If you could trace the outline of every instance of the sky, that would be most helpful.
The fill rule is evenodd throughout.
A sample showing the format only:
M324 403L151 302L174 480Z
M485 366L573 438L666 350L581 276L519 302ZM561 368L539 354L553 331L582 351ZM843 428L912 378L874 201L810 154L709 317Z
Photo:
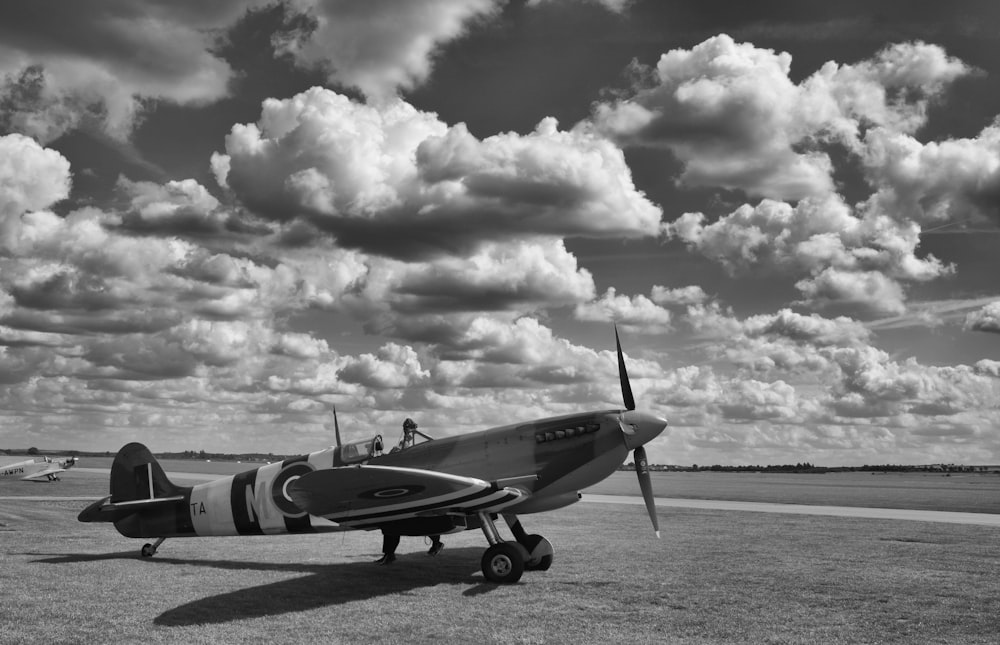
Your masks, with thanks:
M331 445L334 405L347 441L397 435L406 416L431 436L447 436L552 415L623 406L615 359L614 324L619 328L638 407L669 419L669 429L646 447L652 462L668 464L1000 464L1000 31L1000 6L988 1L951 3L770 1L488 0L217 2L182 0L38 0L0 5L0 447L113 451L133 440L162 451L302 453Z

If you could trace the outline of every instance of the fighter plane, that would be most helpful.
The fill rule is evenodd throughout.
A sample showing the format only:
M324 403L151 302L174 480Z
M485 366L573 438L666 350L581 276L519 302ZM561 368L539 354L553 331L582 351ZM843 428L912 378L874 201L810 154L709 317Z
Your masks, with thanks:
M543 536L527 533L517 516L557 509L578 502L581 490L600 482L617 469L632 449L640 486L657 538L659 530L644 446L666 429L666 420L636 407L616 329L618 368L625 408L591 411L516 423L463 435L434 439L417 432L387 452L380 435L364 441L342 444L335 410L336 446L191 487L178 486L170 481L150 451L140 443L129 443L118 452L111 470L110 495L88 506L77 516L80 522L112 522L122 535L133 538L158 538L142 547L141 556L151 557L167 537L225 536L381 529L401 535L422 536L481 529L489 545L480 562L485 579L499 583L515 583L525 571L546 571L553 562L554 548ZM505 540L497 527L501 515L515 540Z
M0 478L16 477L21 480L30 481L55 481L59 480L58 474L66 471L76 463L77 459L73 457L62 460L53 460L47 456L41 460L31 459L11 464L0 466Z

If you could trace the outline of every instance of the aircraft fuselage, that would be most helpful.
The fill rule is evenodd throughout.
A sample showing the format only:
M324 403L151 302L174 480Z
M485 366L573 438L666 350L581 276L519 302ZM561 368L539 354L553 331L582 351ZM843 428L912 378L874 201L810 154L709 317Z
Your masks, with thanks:
M622 440L619 422L620 410L606 410L554 417L424 442L411 447L375 456L364 463L371 465L416 468L492 481L522 489L529 494L509 509L515 513L534 513L567 505L578 500L578 491L599 482L619 467L629 452ZM344 530L324 518L309 515L295 505L286 488L297 478L312 471L341 466L337 448L330 448L176 491L181 499L124 516L114 522L121 533L129 537L162 537L254 535ZM447 521L414 523L413 533L440 532L462 528ZM136 477L141 480L145 475L137 472Z

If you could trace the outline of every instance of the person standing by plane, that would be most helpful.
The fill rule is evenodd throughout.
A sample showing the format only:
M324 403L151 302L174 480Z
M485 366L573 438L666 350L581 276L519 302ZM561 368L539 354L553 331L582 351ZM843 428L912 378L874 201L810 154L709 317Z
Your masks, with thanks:
M396 560L395 551L399 544L401 538L400 534L383 529L383 555L375 561L375 564L384 565L390 564ZM443 543L440 535L431 535L432 544L427 553L430 556L436 556L443 548Z

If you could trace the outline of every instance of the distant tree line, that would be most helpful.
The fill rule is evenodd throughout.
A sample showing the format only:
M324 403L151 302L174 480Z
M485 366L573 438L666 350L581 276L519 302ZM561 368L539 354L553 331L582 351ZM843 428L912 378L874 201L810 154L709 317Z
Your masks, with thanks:
M167 452L155 453L156 457L162 459L186 459L232 461L261 462L271 462L283 460L292 455L276 455L272 453L243 453L239 454L219 453L210 453L203 450L187 450L179 452ZM83 457L113 457L115 452L108 451L54 450L41 450L35 447L26 449L22 448L0 449L0 454L7 455L26 455L30 456L51 455Z
M285 459L286 455L276 455L273 453L246 453L236 454L207 452L203 450L196 451L192 450L187 450L179 452L165 452L156 454L157 457L163 459L185 459L210 460L259 462L268 462L279 461Z

